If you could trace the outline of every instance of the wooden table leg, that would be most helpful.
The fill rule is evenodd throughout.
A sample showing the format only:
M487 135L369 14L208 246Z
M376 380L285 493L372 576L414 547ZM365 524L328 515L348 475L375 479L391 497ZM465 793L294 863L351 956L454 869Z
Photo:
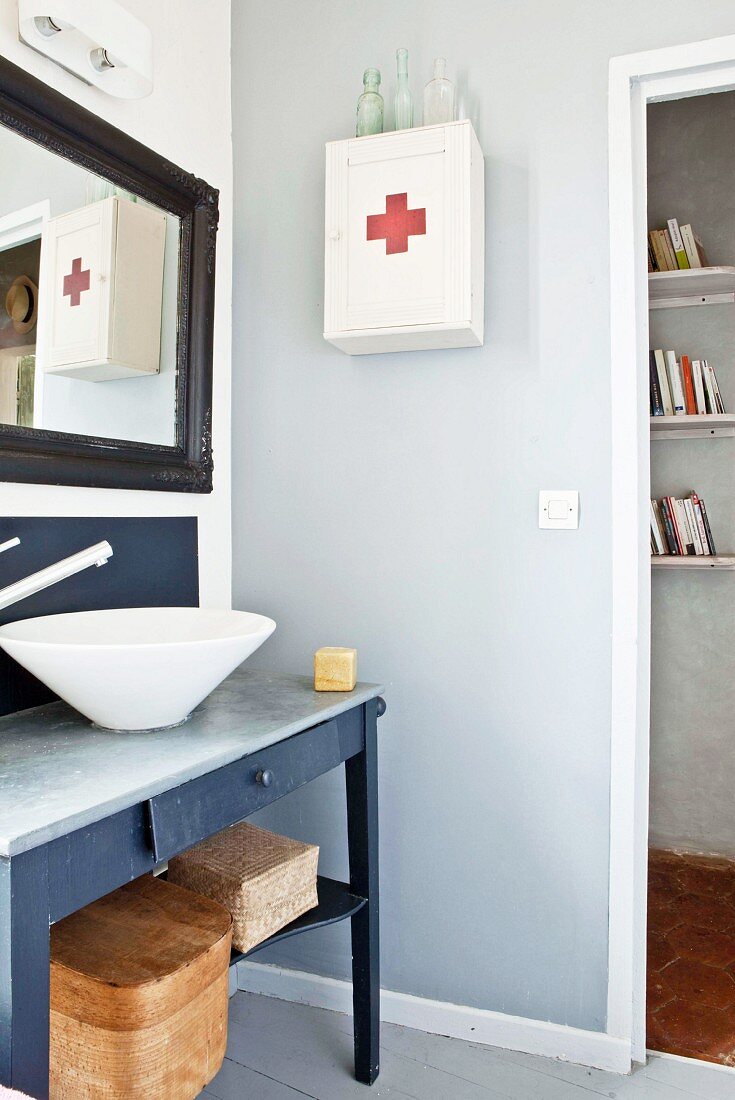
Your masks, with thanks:
M8 859L0 859L0 1082L41 1100L47 1100L49 1093L49 909L47 853L43 846Z
M345 762L346 778L350 882L352 892L367 899L367 904L351 917L355 1069L356 1080L371 1085L378 1078L379 1070L380 990L379 949L378 806L377 759L377 732L378 700L374 699L364 705L365 744L362 752Z

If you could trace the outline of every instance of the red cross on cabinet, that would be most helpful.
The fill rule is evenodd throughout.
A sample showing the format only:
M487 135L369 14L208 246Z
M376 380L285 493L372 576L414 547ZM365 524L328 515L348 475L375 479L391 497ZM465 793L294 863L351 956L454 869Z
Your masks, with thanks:
M90 268L82 269L82 261L81 257L76 257L72 262L71 271L63 278L63 295L69 297L69 303L70 307L79 306L81 301L81 294L90 289Z
M326 181L324 338L348 354L479 346L483 341L484 267L484 160L472 123L465 121L327 143Z
M408 251L408 238L412 235L424 235L426 231L426 208L408 209L408 197L405 193L385 196L385 213L367 215L367 240L384 240L386 255L394 254Z

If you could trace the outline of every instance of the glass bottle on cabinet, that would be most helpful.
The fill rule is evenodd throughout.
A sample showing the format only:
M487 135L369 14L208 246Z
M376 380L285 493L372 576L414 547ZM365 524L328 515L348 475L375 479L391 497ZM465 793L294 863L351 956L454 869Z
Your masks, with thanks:
M379 90L381 79L379 69L370 68L365 71L363 78L364 90L358 100L357 111L356 137L382 133L383 129L384 102Z
M396 51L397 69L397 83L394 101L395 127L396 130L408 129L413 127L413 103L408 81L408 71L407 67L408 53L407 49L401 48Z
M423 125L431 125L455 121L455 92L454 85L446 76L446 60L442 58L436 58L434 64L434 78L426 84L424 92L424 110Z

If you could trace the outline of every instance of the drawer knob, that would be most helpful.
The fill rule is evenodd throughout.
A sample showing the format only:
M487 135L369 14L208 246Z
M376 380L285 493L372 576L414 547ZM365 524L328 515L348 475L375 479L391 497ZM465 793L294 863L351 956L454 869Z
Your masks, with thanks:
M271 770L265 769L267 770L260 769L256 774L256 782L267 788L273 783L273 774Z
M386 701L383 697L377 696L377 717L380 718L385 714L387 707Z

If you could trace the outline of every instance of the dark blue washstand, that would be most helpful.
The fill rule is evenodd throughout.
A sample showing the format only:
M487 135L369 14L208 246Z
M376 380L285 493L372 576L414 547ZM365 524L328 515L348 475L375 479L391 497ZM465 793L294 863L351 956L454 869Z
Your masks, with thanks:
M49 926L220 830L240 820L339 765L345 763L350 884L318 878L319 904L266 942L350 917L352 930L355 1073L358 1080L372 1085L379 1073L379 919L378 880L377 719L385 707L376 685L360 684L349 694L316 693L309 678L250 671L242 665L177 729L144 733L100 731L62 702L54 702L0 718L0 1081L38 1098L48 1097L49 1021Z

